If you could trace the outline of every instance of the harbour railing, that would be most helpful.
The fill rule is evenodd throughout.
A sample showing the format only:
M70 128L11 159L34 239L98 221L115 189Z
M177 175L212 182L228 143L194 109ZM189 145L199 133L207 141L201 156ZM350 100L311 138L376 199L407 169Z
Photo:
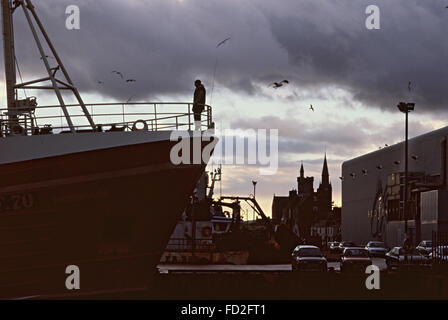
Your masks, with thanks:
M196 252L194 251L201 252L212 252L216 251L216 245L214 244L212 239L208 238L184 239L186 238L171 238L168 243L165 250L168 252L182 252L187 251Z
M157 131L166 130L194 130L194 114L192 110L193 103L165 102L128 102L124 103L105 103L85 104L95 125L94 129L79 104L66 105L74 130L78 132L134 131L139 130ZM67 118L60 105L51 105L49 106L41 106L17 108L12 112L6 108L0 109L0 118L1 136L5 137L9 135L31 135L74 132L67 122ZM215 127L212 118L212 107L205 104L201 117L201 130L206 130Z

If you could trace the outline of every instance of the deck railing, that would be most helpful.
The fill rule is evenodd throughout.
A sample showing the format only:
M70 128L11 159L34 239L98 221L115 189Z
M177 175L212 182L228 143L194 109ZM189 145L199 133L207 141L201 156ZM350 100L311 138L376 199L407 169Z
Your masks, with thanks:
M95 130L88 121L79 104L66 105L75 129L78 132L107 131L120 131L143 130L153 131L170 130L194 130L194 115L192 111L193 103L161 102L129 102L127 103L107 103L85 104L95 124ZM18 109L14 112L8 112L8 109L0 109L0 124L2 137L14 134L28 135L70 132L70 128L60 105L40 106L29 109ZM201 130L205 130L213 127L211 106L205 105L201 117Z
M194 239L176 238L171 238L168 242L165 251L170 252L198 251L199 252L212 252L216 251L216 245L214 244L212 239L208 238L203 238L205 239L199 238Z

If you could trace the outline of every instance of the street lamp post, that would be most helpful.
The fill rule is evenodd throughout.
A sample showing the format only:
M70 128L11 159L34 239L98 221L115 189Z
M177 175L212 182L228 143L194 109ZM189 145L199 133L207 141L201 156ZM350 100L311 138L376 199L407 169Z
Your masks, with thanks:
M253 180L252 182L254 190L253 195L255 200L256 192L256 187L257 181L255 181ZM255 209L253 209L253 219L255 222Z
M408 163L408 116L409 112L414 110L415 103L398 102L400 103L397 106L400 111L405 114L405 161L404 194L404 206L405 226L405 230L406 238L408 235L408 225L407 221L408 215Z

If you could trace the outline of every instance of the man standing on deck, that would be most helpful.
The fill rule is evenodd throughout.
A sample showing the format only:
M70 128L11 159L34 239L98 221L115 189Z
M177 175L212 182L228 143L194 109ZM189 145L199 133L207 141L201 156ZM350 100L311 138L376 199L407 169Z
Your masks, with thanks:
M201 114L203 111L205 107L206 93L206 91L200 80L196 80L195 82L195 86L196 88L194 92L194 96L193 107L192 109L194 114L195 130L201 130Z

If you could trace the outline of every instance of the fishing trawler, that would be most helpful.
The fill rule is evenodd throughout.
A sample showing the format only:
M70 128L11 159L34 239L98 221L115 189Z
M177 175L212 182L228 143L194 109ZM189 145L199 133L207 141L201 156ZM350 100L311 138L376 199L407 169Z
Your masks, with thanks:
M277 226L267 217L254 196L220 196L216 199L213 198L215 182L221 181L221 166L210 173L211 183L209 187L209 175L206 171L199 180L189 203L176 226L170 238L160 261L161 264L233 264L237 265L252 264L267 264L288 263L290 259L290 254L298 242L298 237L283 225ZM243 221L241 214L242 210L242 203L248 205L260 219Z
M156 265L197 181L205 169L206 160L175 165L170 158L170 151L177 142L170 139L173 131L181 130L186 133L188 143L212 150L213 137L204 138L206 129L213 128L210 105L205 107L200 135L192 133L191 103L129 103L85 104L56 51L30 0L2 0L3 38L7 96L7 107L0 111L0 298L35 297L39 298L64 297L92 297L116 293L120 297L137 290L146 290L150 284ZM43 78L18 83L16 76L16 60L13 29L13 14L19 10L23 12L47 73ZM59 103L51 106L40 106L36 97L19 97L21 90L53 90ZM74 265L78 272L79 287L67 286L67 280ZM73 94L79 104L66 104L62 92ZM55 60L47 59L51 53Z
M211 184L209 187L209 173L205 171L198 181L190 201L181 218L176 225L160 261L163 264L212 264L216 263L223 264L247 264L249 252L242 244L232 248L228 248L225 241L219 241L239 231L240 218L237 213L241 208L232 204L233 212L223 210L225 204L221 202L213 200L215 182L221 181L221 166L210 173Z

